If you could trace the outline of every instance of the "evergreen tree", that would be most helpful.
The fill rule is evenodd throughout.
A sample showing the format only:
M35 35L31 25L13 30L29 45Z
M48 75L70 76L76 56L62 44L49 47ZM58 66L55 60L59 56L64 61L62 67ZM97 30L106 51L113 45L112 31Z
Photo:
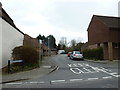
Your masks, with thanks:
M53 49L51 48L56 48L56 40L54 36L52 35L50 35L46 37L43 35L42 37L40 33L37 37L38 40L42 40L42 42L50 48Z

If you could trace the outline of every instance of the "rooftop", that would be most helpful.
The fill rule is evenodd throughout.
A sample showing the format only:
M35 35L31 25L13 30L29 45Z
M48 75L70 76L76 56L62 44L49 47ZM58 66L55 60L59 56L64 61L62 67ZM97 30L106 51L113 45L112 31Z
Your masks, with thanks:
M95 17L99 19L100 20L110 28L120 28L120 17L115 17L109 16L105 16L93 15L93 17Z
M14 22L4 9L3 10L2 5L0 1L0 17L2 17L2 19L3 19L12 26L16 29L21 33L24 34L23 32L18 29L14 23Z

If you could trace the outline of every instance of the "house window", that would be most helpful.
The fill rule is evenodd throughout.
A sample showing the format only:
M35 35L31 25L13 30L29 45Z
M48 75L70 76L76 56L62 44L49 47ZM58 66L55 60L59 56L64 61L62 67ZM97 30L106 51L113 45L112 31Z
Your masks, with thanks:
M98 43L97 45L98 49L100 47L100 43Z
M119 43L114 43L114 48L119 48Z

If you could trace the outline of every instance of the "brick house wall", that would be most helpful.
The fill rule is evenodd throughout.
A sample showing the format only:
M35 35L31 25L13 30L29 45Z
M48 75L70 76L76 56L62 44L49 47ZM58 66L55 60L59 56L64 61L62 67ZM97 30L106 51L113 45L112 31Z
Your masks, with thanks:
M107 26L99 20L94 16L93 16L87 31L88 31L88 40L90 46L90 44L94 44L98 43L107 42L109 39L109 35L108 30L109 30Z
M117 59L115 60L120 60L120 27L119 25L120 17L113 17L103 16L99 16L93 15L92 19L90 23L87 32L88 30L88 42L89 46L88 46L90 49L98 47L101 45L102 45L104 54L104 59L110 60ZM117 48L116 46L117 44Z
M30 37L29 35L25 34L24 36L23 45L25 46L29 46L35 48L37 50L39 50L39 41L35 38Z
M51 50L44 44L40 44L38 39L30 37L29 35L25 34L24 36L23 45L25 46L29 46L35 48L36 50L44 56L50 56L51 54ZM40 47L40 48L39 49L39 47ZM39 51L40 51L41 52L39 52Z

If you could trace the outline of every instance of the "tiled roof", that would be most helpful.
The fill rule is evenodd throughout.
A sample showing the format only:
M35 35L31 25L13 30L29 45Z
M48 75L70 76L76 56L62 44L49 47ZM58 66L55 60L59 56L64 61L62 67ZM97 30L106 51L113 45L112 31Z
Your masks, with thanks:
M100 20L110 28L120 28L120 17L117 17L105 16L93 15L96 17Z
M24 34L23 32L18 29L14 23L14 22L11 18L2 7L1 1L0 3L0 17L2 17L2 19L3 19L12 26L21 33Z

